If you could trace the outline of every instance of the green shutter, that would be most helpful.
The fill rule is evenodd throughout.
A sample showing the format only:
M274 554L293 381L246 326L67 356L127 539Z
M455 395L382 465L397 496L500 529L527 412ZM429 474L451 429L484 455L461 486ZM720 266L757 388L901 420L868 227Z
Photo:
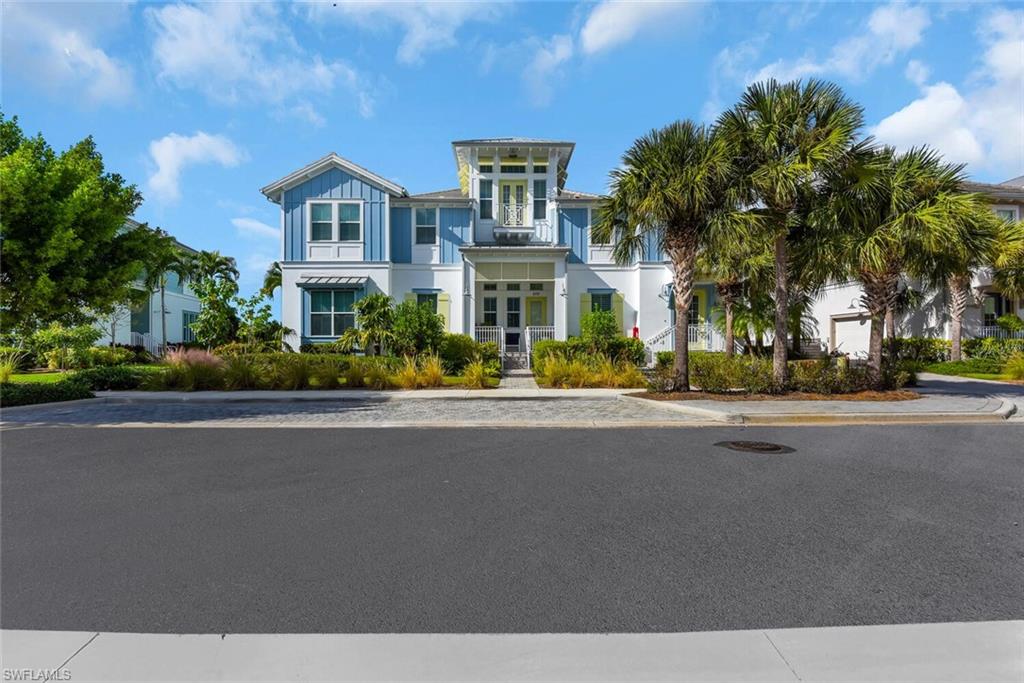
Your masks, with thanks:
M445 329L450 331L450 297L448 293L443 292L437 294L437 313L445 320Z
M411 301L415 303L417 299L416 293L412 292L407 292L404 299L406 302Z
M589 292L581 293L580 304L580 310L579 314L580 318L587 313L591 312L592 306L592 298Z
M618 292L614 292L612 295L612 309L620 335L623 331L624 303L624 297L622 293Z

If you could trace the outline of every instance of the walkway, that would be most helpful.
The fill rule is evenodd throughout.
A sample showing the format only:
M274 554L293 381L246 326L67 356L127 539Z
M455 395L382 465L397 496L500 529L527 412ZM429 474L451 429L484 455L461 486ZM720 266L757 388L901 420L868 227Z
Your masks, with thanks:
M751 681L851 680L866 681L1020 681L1024 671L1019 644L1024 635L1023 621L985 622L648 634L529 634L501 635L467 634L180 635L41 631L3 631L4 670L55 669L57 680L123 681L303 680L504 681L570 680L579 681Z
M531 370L511 370L500 379L499 390L507 389L520 390L534 390L539 389Z

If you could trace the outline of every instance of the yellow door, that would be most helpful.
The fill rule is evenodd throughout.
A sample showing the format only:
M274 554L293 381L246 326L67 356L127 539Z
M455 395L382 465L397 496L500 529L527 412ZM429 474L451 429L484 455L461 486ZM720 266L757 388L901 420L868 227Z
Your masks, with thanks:
M499 187L501 206L501 225L508 226L525 226L526 181L500 181Z
M532 327L539 326L547 326L547 300L543 297L526 297L527 319L527 324Z

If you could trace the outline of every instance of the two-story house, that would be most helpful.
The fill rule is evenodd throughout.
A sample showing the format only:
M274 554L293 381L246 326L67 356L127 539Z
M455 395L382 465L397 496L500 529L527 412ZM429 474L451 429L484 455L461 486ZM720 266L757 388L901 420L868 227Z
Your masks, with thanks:
M610 245L595 243L590 232L598 195L565 189L574 147L572 142L523 138L459 140L451 144L458 188L416 194L336 154L330 154L261 189L264 196L281 207L282 245L282 323L298 333L292 344L334 341L354 322L353 303L370 292L384 292L398 301L413 300L428 304L444 317L448 331L470 334L480 340L496 342L509 353L524 352L539 338L563 339L579 333L580 315L595 308L613 312L624 335L636 335L665 347L673 316L670 298L672 269L653 242L637 262L626 265L615 264ZM700 282L690 314L695 346L709 343L707 322L714 300L713 285Z

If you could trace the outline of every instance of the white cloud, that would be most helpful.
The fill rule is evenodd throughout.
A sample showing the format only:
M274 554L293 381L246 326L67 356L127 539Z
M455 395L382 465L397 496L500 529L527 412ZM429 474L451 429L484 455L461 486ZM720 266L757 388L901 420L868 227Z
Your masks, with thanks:
M246 217L238 217L230 219L239 235L250 237L273 239L280 239L281 235L279 229L255 219Z
M554 35L545 43L539 43L533 46L532 52L534 56L522 72L522 79L533 104L537 106L545 106L551 102L555 87L561 79L563 68L574 53L572 36L564 35Z
M969 79L966 86L958 89L945 81L923 86L921 96L879 122L871 131L880 141L902 148L927 144L939 149L949 160L969 164L971 173L984 172L994 176L1019 174L1024 165L1024 102L1018 95L1024 91L1024 11L995 10L982 20L978 33L983 49L982 64Z
M919 86L923 86L927 82L930 75L930 70L927 65L918 60L910 60L907 65L904 73L907 79Z
M712 64L710 78L710 94L708 99L702 107L702 119L706 121L712 121L722 112L725 107L722 102L722 92L723 85L745 82L747 68L759 54L766 37L761 36L723 49L717 54Z
M319 55L309 56L302 51L276 6L268 3L212 3L201 5L176 4L147 9L147 15L154 33L153 54L161 79L180 88L196 89L212 100L224 103L250 102L275 104L287 101L302 93L315 92L319 95L340 88L352 93L361 116L372 116L374 107L373 89L356 69L341 60L326 61Z
M481 2L443 2L439 1L415 3L386 0L365 1L313 4L309 8L314 21L337 18L355 22L365 29L377 30L389 26L399 26L405 33L398 47L396 57L399 62L406 64L420 64L425 54L458 46L456 33L465 23L494 21L502 15L504 8L501 4Z
M681 19L693 16L700 8L699 3L662 1L636 2L628 2L621 0L604 0L595 6L588 16L580 33L580 50L587 55L593 55L629 41L642 32L664 28L669 23L674 23Z
M309 101L300 101L293 106L279 110L278 114L278 118L293 118L304 122L315 128L320 128L326 125L326 120Z
M868 18L866 31L841 41L835 45L824 60L818 60L809 55L793 60L780 59L764 67L748 80L752 82L773 78L784 81L834 74L856 81L864 78L881 65L890 64L899 55L918 45L931 20L925 7L894 3L876 8Z
M180 180L183 170L190 165L215 163L225 167L233 167L242 162L246 157L245 153L226 137L219 135L212 135L200 131L191 136L184 136L176 133L172 133L150 143L149 151L155 170L148 180L149 189L159 201L174 202L180 198Z
M123 3L109 3L91 6L76 4L8 2L3 4L2 38L5 72L17 74L28 82L49 91L66 102L82 101L91 106L129 101L134 93L133 72L128 64L110 55L100 45L102 38L120 26L126 18L128 6Z

